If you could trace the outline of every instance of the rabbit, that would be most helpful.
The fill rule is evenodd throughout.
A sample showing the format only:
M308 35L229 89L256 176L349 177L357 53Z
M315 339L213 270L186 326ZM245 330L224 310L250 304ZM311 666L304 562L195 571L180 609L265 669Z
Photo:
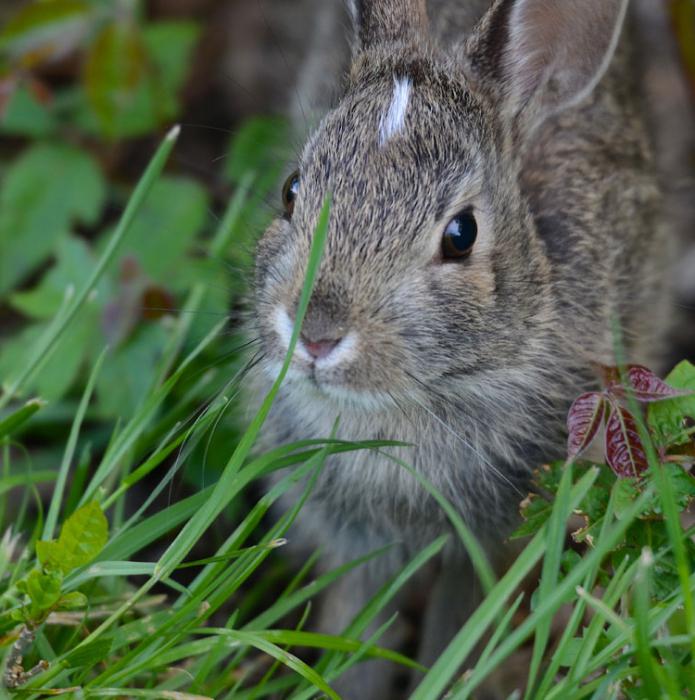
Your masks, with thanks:
M596 383L595 363L613 364L616 322L628 361L652 364L661 355L660 340L669 321L669 235L663 219L662 196L635 71L627 0L497 0L493 1L425 0L356 0L347 4L354 27L351 64L342 97L314 129L282 191L282 210L257 244L251 328L262 348L249 378L249 395L263 397L278 374L288 348L318 214L329 194L331 203L326 245L291 366L264 426L261 447L329 436L338 418L338 437L349 440L397 440L408 446L330 456L289 537L309 547L322 546L324 567L339 565L390 543L387 554L351 572L325 599L320 627L339 634L373 595L416 551L452 528L440 506L394 457L410 464L451 502L494 560L518 518L519 503L528 492L532 470L546 460L564 456L566 411L573 398ZM419 657L426 663L434 662L481 596L467 557L452 537L443 555L429 589ZM354 669L337 685L345 698L386 698L392 678L382 665ZM387 642L398 644L400 629Z

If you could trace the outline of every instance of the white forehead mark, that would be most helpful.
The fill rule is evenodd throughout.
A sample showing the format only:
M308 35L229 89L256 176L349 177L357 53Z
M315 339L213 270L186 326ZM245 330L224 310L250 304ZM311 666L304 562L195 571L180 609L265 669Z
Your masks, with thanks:
M399 78L394 78L394 88L391 102L386 112L380 120L379 137L380 146L384 146L389 140L395 136L403 129L412 89L412 83L409 77Z

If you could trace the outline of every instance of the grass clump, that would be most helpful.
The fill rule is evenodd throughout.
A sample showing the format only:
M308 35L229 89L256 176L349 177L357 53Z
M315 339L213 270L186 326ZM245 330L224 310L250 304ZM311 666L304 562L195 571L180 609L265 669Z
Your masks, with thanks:
M236 396L243 369L237 348L228 351L225 317L196 325L213 285L201 274L185 293L179 314L171 307L164 332L148 334L144 345L123 343L133 328L116 332L116 351L101 348L81 359L90 369L77 400L45 368L67 353L96 293L113 278L113 264L165 177L162 173L179 133L175 128L164 140L132 194L120 220L86 258L79 284L56 300L55 289L64 272L48 273L34 293L13 293L13 304L42 317L40 331L24 353L6 359L0 405L0 619L1 691L5 696L258 698L279 694L287 698L338 697L330 684L350 667L368 658L383 658L419 674L413 700L475 697L513 654L529 653L528 671L516 680L517 696L537 700L549 698L687 698L695 686L695 551L687 511L694 498L693 461L695 367L683 362L663 382L643 367L608 368L605 390L578 398L568 418L570 460L539 468L536 492L523 503L524 522L516 534L525 544L507 572L497 581L485 555L457 513L410 465L402 463L447 512L454 533L468 550L486 592L484 600L431 669L424 669L396 651L378 646L391 620L365 640L364 631L414 574L444 549L447 534L428 545L372 600L341 635L318 634L305 629L313 600L341 576L384 552L378 551L309 582L313 558L297 574L275 573L276 556L329 454L359 450L388 450L389 442L347 443L334 438L290 444L259 456L251 451L289 364L326 237L330 203L326 202L316 230L290 350L277 381L248 426L225 445L223 461L181 495L172 490L183 473L203 473L220 425L240 406ZM221 256L236 236L254 176L247 173L208 244L209 256ZM117 387L123 368L137 365L143 347L150 347L148 375L119 412L103 398ZM36 469L32 442L55 421L67 428L50 439L52 450ZM589 443L605 433L605 465L577 461ZM272 489L254 501L247 493L260 478L284 468ZM264 517L282 495L301 492L289 511L272 521ZM274 595L257 593L267 579L275 584ZM55 390L48 403L35 392L45 386ZM553 620L565 615L561 634L553 634ZM534 592L526 599L520 588L531 579ZM67 244L64 268L75 253Z

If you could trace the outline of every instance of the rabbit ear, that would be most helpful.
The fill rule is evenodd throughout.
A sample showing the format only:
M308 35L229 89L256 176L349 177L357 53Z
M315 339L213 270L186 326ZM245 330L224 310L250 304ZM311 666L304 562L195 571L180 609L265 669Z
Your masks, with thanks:
M354 24L358 51L380 44L398 42L407 42L416 43L427 36L428 22L426 8L426 0L349 0L348 5Z
M501 90L505 111L509 117L536 124L548 116L580 102L592 92L606 72L616 49L627 10L628 0L496 0L466 45L467 61L472 71L484 84L491 80Z

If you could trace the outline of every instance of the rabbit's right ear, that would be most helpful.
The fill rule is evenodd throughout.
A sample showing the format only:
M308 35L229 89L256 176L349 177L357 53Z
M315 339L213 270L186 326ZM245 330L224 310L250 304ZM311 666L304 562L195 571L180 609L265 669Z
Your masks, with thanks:
M428 32L428 21L426 9L426 0L348 0L348 5L355 29L356 51L368 49L376 45L399 42L418 43L426 37Z
M501 110L514 124L516 129L530 130L548 116L580 102L592 92L606 72L615 53L627 10L628 0L496 0L466 44L465 57L471 77L478 81L482 89L493 89L501 102Z

